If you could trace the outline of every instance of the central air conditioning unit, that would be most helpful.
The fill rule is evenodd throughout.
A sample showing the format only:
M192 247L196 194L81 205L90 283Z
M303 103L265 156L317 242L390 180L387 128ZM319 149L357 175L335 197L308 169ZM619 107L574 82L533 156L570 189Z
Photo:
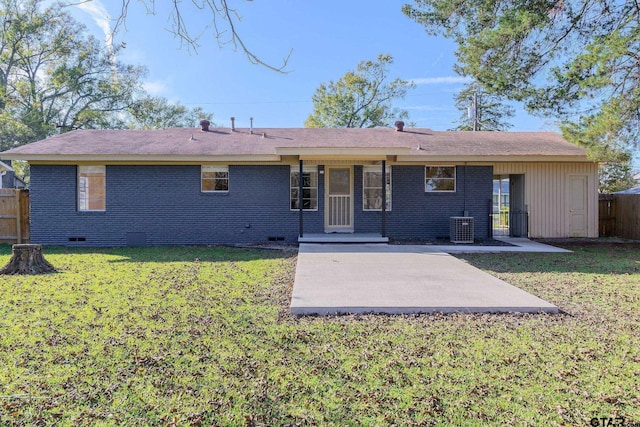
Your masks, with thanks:
M474 243L474 217L450 217L450 239L451 243Z

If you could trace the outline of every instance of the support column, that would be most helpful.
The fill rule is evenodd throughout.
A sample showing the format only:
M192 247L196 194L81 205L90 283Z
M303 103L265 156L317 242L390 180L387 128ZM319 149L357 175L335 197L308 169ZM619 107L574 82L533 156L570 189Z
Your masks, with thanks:
M302 238L303 236L303 161L301 158L299 161L299 182L298 195L299 217L299 237Z
M386 180L386 160L382 160L382 193L381 222L382 220L381 229L381 236L386 238L386 185L387 187Z

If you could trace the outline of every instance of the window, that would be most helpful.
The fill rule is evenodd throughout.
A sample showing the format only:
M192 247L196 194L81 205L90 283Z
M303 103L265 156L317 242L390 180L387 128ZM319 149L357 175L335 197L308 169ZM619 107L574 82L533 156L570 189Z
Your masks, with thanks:
M103 164L102 166L78 166L78 211L105 211L106 207L106 168Z
M303 210L307 210L316 211L318 208L318 175L316 166L303 168L302 185L302 200ZM300 183L299 178L299 167L296 166L292 166L290 176L290 210L299 210L299 187Z
M456 192L456 170L455 166L425 166L425 192Z
M382 175L380 166L363 166L363 210L368 211L380 211L382 207ZM385 211L391 211L391 167L386 167L386 204Z
M229 175L228 166L201 166L201 192L229 192Z

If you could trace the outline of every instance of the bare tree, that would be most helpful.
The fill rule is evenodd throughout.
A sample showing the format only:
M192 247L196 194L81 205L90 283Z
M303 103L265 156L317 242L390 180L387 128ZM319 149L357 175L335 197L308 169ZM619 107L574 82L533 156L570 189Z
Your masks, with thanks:
M197 52L202 35L210 28L219 46L231 45L235 49L240 49L252 64L256 64L277 72L285 72L292 50L288 54L282 61L281 65L275 65L265 61L246 44L237 29L241 17L236 8L230 7L227 0L192 0L187 2L180 0L170 0L171 8L168 19L171 23L171 32L175 35L186 45L188 49ZM204 29L194 28L193 24L186 17L191 10L197 13L208 13L210 17L210 24ZM121 11L114 24L113 31L115 33L122 28L126 28L126 23L128 12L132 6L130 0L122 0ZM147 13L156 14L156 0L136 0L140 4L146 8Z

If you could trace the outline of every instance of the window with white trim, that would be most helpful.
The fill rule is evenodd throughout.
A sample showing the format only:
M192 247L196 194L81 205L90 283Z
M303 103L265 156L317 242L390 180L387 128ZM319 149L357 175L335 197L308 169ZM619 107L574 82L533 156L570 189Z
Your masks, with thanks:
M229 173L228 166L202 166L201 167L201 192L229 192Z
M98 166L78 166L78 211L106 211L106 168L103 164Z
M363 211L382 211L382 174L380 166L363 166ZM391 166L386 166L386 211L391 211L391 202L392 198L391 183Z
M456 170L455 166L425 166L425 192L456 192Z
M318 207L318 175L317 166L309 166L307 167L303 167L302 184L302 202L303 210L317 211ZM299 175L300 175L298 166L292 166L290 174L290 210L299 210L299 194L300 186Z

